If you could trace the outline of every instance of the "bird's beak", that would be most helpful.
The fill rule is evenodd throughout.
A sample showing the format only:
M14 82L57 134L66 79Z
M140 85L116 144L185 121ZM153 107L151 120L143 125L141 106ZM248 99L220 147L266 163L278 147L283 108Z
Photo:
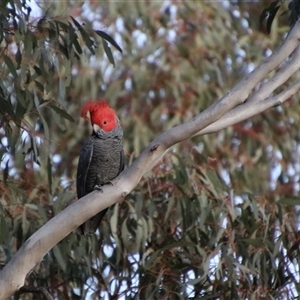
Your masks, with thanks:
M91 116L90 111L87 111L86 116L88 120L91 120Z
M99 128L101 127L96 124L93 124L93 128L94 132L96 132L100 131L101 128Z

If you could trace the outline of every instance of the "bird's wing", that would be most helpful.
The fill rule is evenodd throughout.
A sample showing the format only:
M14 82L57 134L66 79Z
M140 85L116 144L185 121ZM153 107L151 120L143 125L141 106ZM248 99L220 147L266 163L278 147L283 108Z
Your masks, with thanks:
M92 157L93 153L93 143L91 139L89 137L84 143L81 150L79 158L77 173L77 193L78 199L79 199L87 194L85 190L86 181L87 175Z
M105 209L81 225L79 229L79 233L82 234L92 234L97 230L102 219L106 213L108 209L107 207L106 209ZM124 151L123 148L120 152L120 165L118 174L119 174L124 170L125 162L125 158Z
M124 150L123 148L120 152L120 166L118 174L119 174L124 170L125 164L125 159Z

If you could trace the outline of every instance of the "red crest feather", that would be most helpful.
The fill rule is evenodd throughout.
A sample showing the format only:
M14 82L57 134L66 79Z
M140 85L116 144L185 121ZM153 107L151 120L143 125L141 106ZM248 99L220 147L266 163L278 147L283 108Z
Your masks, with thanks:
M102 99L101 99L97 101L89 101L84 104L81 110L81 116L85 119L90 119L92 123L92 124L96 124L105 131L110 131L117 127L118 125L117 121L117 117L114 110L109 106L108 102Z

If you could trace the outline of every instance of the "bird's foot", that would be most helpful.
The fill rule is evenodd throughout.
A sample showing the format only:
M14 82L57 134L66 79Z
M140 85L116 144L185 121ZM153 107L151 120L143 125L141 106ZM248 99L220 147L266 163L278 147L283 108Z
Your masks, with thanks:
M109 182L105 182L104 184L99 185L95 185L94 190L99 190L97 191L103 192L102 186L105 185L109 185L113 186L113 185L112 181L107 181Z
M103 190L101 186L99 185L95 185L94 190L95 190L99 191L103 193Z

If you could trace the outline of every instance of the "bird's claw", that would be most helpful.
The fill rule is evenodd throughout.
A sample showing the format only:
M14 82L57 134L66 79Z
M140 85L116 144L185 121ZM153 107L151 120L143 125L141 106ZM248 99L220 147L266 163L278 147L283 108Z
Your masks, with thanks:
M94 190L95 190L99 191L103 193L103 190L101 186L99 185L95 185Z
M96 190L102 192L103 192L102 186L104 185L108 184L106 185L110 185L113 186L114 185L112 181L110 181L106 182L106 183L101 185L101 186L99 185L95 185L94 190Z

